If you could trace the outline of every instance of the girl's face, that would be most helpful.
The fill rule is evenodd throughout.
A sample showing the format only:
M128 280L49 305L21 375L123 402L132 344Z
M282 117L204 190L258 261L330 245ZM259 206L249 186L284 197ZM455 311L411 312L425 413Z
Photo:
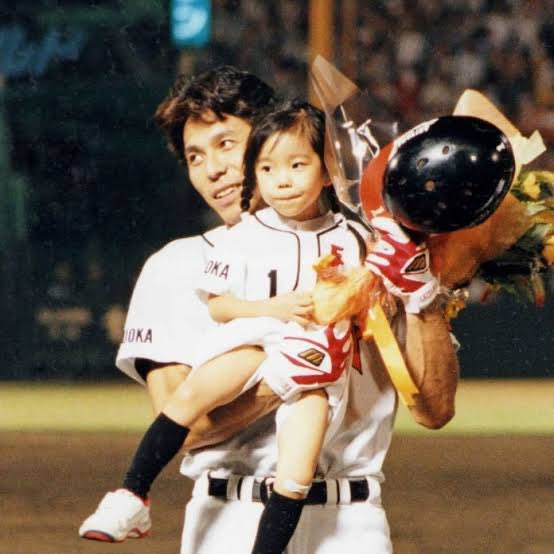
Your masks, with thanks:
M319 199L323 188L326 184L326 173L319 157L313 149L309 140L305 135L297 130L273 134L265 143L256 161L255 172L259 193L265 202L283 216L298 221L310 220L322 214Z

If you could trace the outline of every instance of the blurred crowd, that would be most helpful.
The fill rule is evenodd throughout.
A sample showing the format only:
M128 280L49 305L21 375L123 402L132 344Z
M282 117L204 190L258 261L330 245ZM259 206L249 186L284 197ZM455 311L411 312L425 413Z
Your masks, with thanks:
M106 272L102 259L95 256L87 256L83 266L79 265L73 258L62 259L54 264L35 293L37 300L34 317L35 330L30 365L39 376L43 372L50 376L71 375L75 376L99 374L113 375L113 360L115 349L122 340L124 323L126 315L123 298L127 295L117 291L114 281Z
M554 0L388 0L362 1L350 0L349 4L354 6L354 21L345 20L344 14L345 2L335 2L335 61L340 68L353 67L356 74L348 76L388 108L406 129L434 116L450 113L462 91L467 88L475 88L483 92L504 110L524 133L539 129L547 143L554 144ZM260 75L290 95L306 94L308 66L308 3L291 0L270 1L254 0L215 0L213 43L205 58L206 63L227 62L244 67ZM343 51L340 35L351 32L351 51ZM554 167L554 160L543 157L540 164ZM343 28L353 23L352 31Z
M107 342L118 345L122 338L125 313L123 307L117 302L113 284L106 276L102 261L91 256L84 268L80 269L69 259L60 261L55 264L45 282L36 316L36 320L48 340L70 343L86 338L100 344Z

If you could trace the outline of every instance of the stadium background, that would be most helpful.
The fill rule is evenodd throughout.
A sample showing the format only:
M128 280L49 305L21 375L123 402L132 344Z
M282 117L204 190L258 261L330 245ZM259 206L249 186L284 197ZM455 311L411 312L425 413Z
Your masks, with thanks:
M74 528L122 469L136 435L150 417L141 389L122 380L113 364L130 293L145 258L169 240L201 231L214 223L164 145L150 118L156 105L166 93L177 72L194 73L219 63L231 63L252 71L289 96L309 94L307 76L311 56L319 50L391 112L403 128L450 111L464 88L478 88L498 104L525 134L539 128L549 149L535 165L554 171L554 2L550 0L340 0L212 0L211 38L206 46L180 49L171 41L170 0L18 0L15 7L0 7L0 296L1 306L0 447L5 455L0 487L12 510L6 520L11 543L0 543L0 552L94 552L91 546L76 545ZM401 552L549 552L554 536L541 522L541 513L553 504L546 493L552 490L554 419L551 401L554 351L552 299L542 309L505 295L483 304L471 304L453 323L461 344L462 400L456 421L443 433L421 436L401 418L399 438L394 441L389 476L391 524ZM174 522L170 533L160 528L160 543L139 547L168 553L176 550L184 493L174 465L159 488L160 513ZM501 532L497 519L529 507L503 539L485 541L486 528ZM457 497L466 519L467 549L457 541L460 512L447 500ZM554 290L552 273L544 278L548 296ZM98 452L98 460L90 467L90 452ZM45 508L47 504L61 511L56 515ZM110 411L112 394L120 400ZM481 493L489 503L476 504ZM512 381L525 377L527 386Z

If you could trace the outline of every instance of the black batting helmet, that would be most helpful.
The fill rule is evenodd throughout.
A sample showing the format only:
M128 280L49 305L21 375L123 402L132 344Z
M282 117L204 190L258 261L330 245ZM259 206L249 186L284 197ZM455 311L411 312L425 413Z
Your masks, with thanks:
M496 209L511 186L515 169L515 161L509 140L495 125L474 117L460 116L444 116L417 126L400 137L392 144L383 180L382 197L384 205L400 223L412 229L429 233L448 232L476 225L488 218Z

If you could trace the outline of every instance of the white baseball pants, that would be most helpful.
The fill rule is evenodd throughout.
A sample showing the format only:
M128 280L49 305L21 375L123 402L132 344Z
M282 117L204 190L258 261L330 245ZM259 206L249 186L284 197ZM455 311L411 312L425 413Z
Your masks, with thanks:
M374 479L369 477L371 494L367 501L350 503L348 498L341 498L341 503L337 504L337 498L330 498L326 505L305 505L299 524L285 554L392 554L389 528L385 513L381 505L380 484ZM231 554L250 554L256 533L259 518L263 508L263 503L253 501L244 494L244 483L241 494L241 500L225 500L208 495L208 475L204 475L195 482L193 495L186 508L181 550L181 554L219 554L223 552ZM346 480L340 479L338 485L343 491ZM327 480L334 483L328 490L336 489L335 480ZM228 494L229 498L234 497L232 489Z

